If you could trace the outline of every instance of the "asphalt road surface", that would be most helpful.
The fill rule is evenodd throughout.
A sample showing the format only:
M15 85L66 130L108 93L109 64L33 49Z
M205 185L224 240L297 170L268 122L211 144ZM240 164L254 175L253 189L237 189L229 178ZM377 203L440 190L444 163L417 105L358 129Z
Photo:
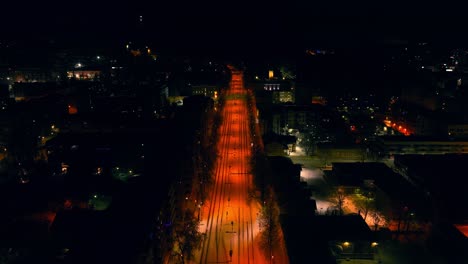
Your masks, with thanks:
M249 190L253 189L253 180L251 172L250 161L252 153L252 142L248 118L247 91L244 87L242 72L233 70L231 84L225 95L226 97L225 104L222 110L223 121L219 129L218 156L215 169L214 186L203 210L201 221L201 231L206 233L199 253L196 257L195 263L260 263L288 263L287 257L280 258L284 254L279 253L271 259L261 252L258 244L260 227L258 221L258 217L261 206L254 200L249 202Z

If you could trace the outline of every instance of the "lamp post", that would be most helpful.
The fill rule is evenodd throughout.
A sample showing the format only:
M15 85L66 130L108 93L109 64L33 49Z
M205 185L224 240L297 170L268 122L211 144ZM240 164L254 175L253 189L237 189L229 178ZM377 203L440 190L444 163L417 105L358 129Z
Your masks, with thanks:
M200 221L201 209L201 204L198 204L198 210L199 208L198 217L198 221Z

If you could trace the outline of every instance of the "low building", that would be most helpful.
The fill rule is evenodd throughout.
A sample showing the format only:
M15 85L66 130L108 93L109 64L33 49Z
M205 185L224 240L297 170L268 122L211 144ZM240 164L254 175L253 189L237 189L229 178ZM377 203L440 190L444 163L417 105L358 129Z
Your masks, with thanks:
M449 124L448 127L448 135L452 137L468 137L468 124Z
M430 219L430 201L424 194L421 188L414 186L400 175L383 163L373 162L361 163L363 162L347 163L333 163L333 168L330 174L326 174L327 181L344 190L346 195L358 199L365 197L371 198L372 204L363 210L367 210L372 207L381 215L385 217L387 227L394 231L423 231L425 222ZM360 205L357 207L364 207Z
M396 155L394 161L395 168L404 175L419 188L423 190L426 196L430 198L433 220L435 223L443 221L448 222L461 222L468 221L468 210L466 210L466 206L468 199L465 195L466 186L464 177L468 160L468 154L447 154L443 155Z
M271 133L263 135L263 140L265 147L266 153L270 156L282 156L286 154L290 155L289 154L296 151L296 143L297 139L295 136L281 135Z
M335 263L339 259L361 259L372 260L378 246L374 233L369 228L361 216L357 215L348 215L344 216L315 216L305 219L302 217L293 217L285 216L282 220L282 224L285 235L286 245L290 258L291 263L308 263L312 261L318 263ZM307 237L307 243L304 243L304 237Z
M60 79L60 74L53 71L47 68L39 67L22 67L15 69L12 73L14 82L30 83L37 82L52 82L56 81Z
M328 164L329 163L335 161L363 161L366 157L366 152L361 146L357 145L342 145L322 143L323 144L317 144L317 155Z
M13 84L12 89L13 87L13 95L16 101L20 101L43 97L54 93L58 91L60 87L57 83L53 82L18 82Z
M468 153L468 139L461 138L451 139L453 138L414 136L379 136L371 145L370 150L378 157L392 157L400 154L404 155L409 154L435 154L464 153Z
M330 123L333 119L334 116L330 110L320 105L305 105L301 106L297 105L284 105L276 106L272 108L271 131L277 134L284 134L286 129L294 129L305 130L310 127L315 126L322 126L322 123Z
M193 86L192 87L192 95L202 95L208 97L209 97L215 100L218 98L219 94L219 87L211 85L195 85Z
M269 80L257 81L251 84L254 88L257 97L264 98L271 103L275 104L290 103L295 103L296 100L295 95L295 83L289 80L285 80L267 79Z
M100 70L77 69L73 70L67 71L67 76L69 79L86 80L95 80L99 79L101 75L101 71Z

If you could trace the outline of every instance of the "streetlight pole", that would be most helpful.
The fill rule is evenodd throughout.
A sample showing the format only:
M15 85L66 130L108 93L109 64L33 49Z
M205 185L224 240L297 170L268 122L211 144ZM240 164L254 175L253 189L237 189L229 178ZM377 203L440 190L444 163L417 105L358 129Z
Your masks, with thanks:
M198 217L198 221L200 221L201 210L201 206L202 205L198 204L198 210L199 208Z

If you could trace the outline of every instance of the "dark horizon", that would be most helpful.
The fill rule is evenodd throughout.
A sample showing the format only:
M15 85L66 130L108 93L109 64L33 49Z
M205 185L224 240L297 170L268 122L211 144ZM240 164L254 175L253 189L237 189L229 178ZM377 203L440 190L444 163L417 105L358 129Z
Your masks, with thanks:
M0 20L4 26L0 31L0 40L23 40L31 45L45 41L53 40L66 46L87 47L120 45L138 38L144 38L150 45L173 53L202 54L233 54L237 56L246 53L254 54L264 52L269 56L279 53L291 54L291 50L302 50L306 48L362 48L380 45L389 39L431 42L435 45L454 47L460 47L468 45L468 39L460 33L463 26L462 18L457 11L447 12L450 6L418 6L414 4L399 5L397 1L391 6L376 7L368 2L352 5L316 3L305 4L292 2L282 5L255 3L235 3L224 5L217 3L147 3L143 1L136 1L131 4L87 3L68 7L63 5L21 3L7 4L6 11ZM143 16L143 29L138 21ZM20 4L27 4L28 8L21 7Z

